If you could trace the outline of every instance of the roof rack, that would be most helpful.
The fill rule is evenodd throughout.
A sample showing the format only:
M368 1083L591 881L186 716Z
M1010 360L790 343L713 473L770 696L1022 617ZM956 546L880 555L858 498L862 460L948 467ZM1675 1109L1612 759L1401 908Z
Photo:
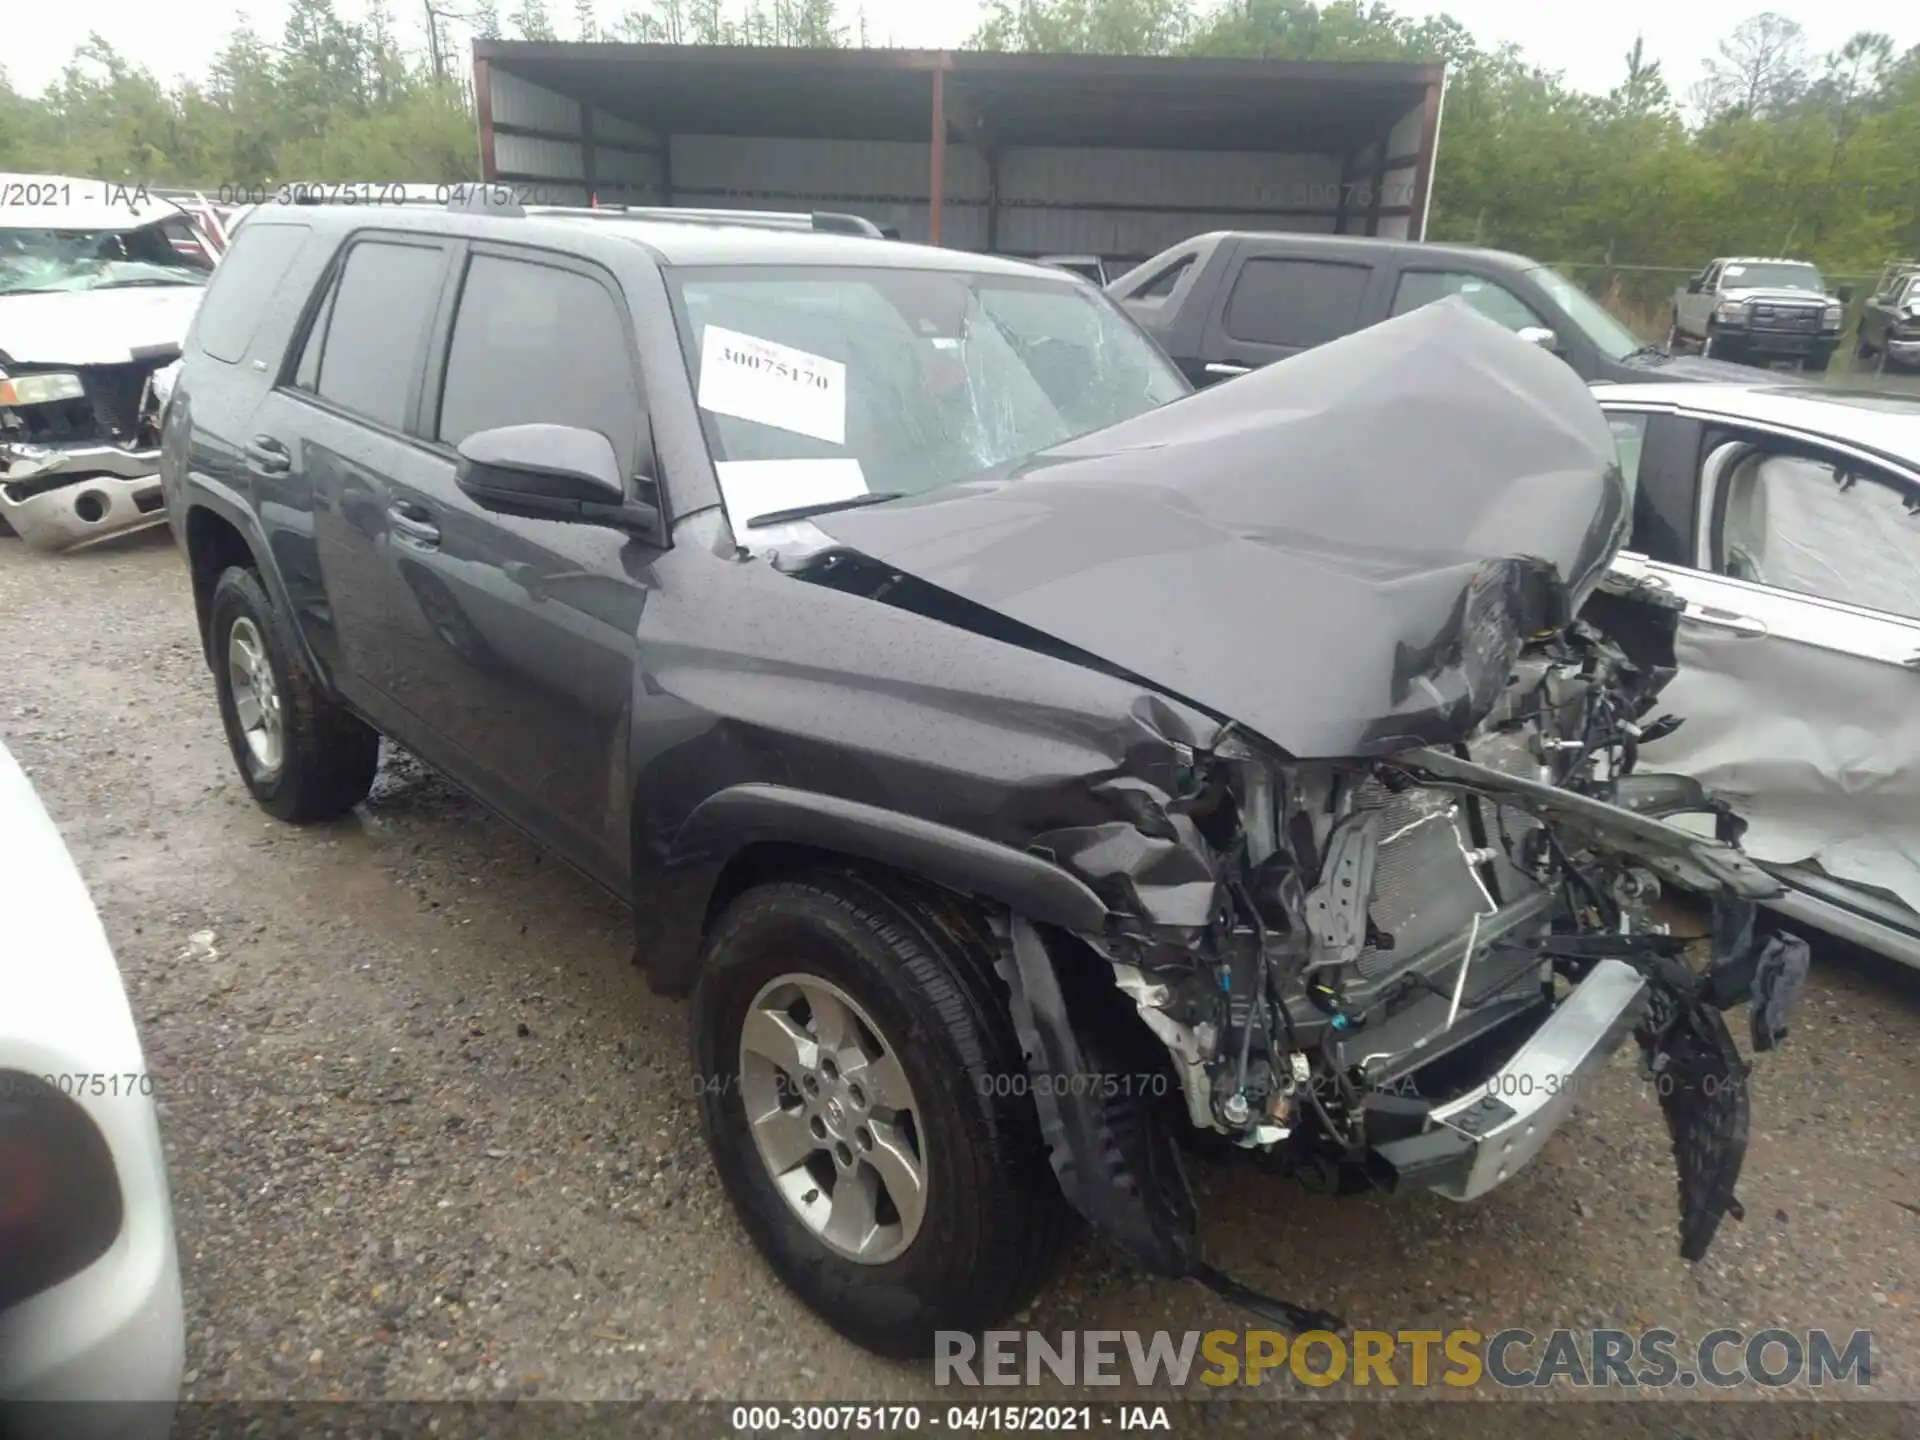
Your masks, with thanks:
M875 222L859 216L835 212L793 212L646 206L609 205L602 203L589 208L552 206L536 207L528 213L581 215L619 219L641 219L684 224L738 226L858 236L877 239L890 238Z

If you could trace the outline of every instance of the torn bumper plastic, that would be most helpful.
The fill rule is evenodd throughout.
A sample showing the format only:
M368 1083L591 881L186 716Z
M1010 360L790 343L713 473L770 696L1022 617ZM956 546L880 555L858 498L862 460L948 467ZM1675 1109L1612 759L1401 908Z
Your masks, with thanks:
M1482 1086L1431 1112L1426 1133L1378 1145L1373 1152L1393 1188L1427 1188L1456 1201L1472 1201L1507 1180L1531 1161L1570 1112L1581 1091L1607 1063L1646 1012L1649 984L1633 967L1616 959L1600 962L1511 1059Z
M164 523L165 514L159 470L159 448L131 449L108 445L51 446L27 444L0 444L0 514L29 547L51 553L71 550L107 538Z

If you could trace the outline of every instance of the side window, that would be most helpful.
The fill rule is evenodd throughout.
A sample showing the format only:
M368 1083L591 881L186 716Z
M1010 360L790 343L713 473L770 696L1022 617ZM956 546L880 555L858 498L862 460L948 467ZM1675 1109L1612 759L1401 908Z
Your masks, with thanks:
M1702 281L1702 293L1709 294L1716 292L1719 282L1721 267L1720 262L1715 262L1707 268Z
M588 276L551 265L484 254L472 258L462 289L443 384L437 439L452 446L479 430L524 423L568 425L598 431L611 440L625 475L635 471L641 428L640 401L620 303L608 289Z
M1891 478L1845 459L1736 443L1722 448L1708 463L1720 472L1718 512L1713 530L1713 568L1719 573L1804 594L1920 620L1920 497Z
M307 335L292 381L296 387L311 392L317 391L320 361L324 350L325 339L338 287L330 277L324 296Z
M1391 314L1397 316L1453 295L1458 295L1477 311L1512 331L1530 327L1552 328L1541 316L1511 291L1495 282L1473 274L1449 271L1405 270L1397 283Z
M322 398L395 431L405 429L414 380L419 372L424 343L437 301L443 258L442 249L387 241L360 241L349 248L337 285L313 334L322 336L314 389Z
M1256 257L1246 262L1227 301L1223 327L1232 338L1256 343L1303 348L1315 346L1344 336L1359 327L1362 300L1372 272L1369 266L1338 262Z
M1630 495L1637 493L1642 457L1651 416L1646 412L1608 411L1607 418L1613 433L1621 467Z
M248 228L237 239L217 269L200 306L195 326L198 348L213 359L232 365L243 359L269 303L311 232L306 225L265 224Z
M1156 274L1130 293L1128 299L1163 299L1172 295L1182 279L1194 264L1196 257L1189 255Z

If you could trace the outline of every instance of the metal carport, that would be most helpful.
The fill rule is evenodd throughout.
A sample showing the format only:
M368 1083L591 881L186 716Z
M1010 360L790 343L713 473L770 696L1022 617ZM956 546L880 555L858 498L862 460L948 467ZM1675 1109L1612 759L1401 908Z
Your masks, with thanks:
M473 50L483 176L524 187L556 202L834 210L860 214L911 239L1007 254L1091 253L1134 262L1203 230L1256 228L1423 238L1440 128L1444 67L1437 64L1315 62L928 51L478 41Z

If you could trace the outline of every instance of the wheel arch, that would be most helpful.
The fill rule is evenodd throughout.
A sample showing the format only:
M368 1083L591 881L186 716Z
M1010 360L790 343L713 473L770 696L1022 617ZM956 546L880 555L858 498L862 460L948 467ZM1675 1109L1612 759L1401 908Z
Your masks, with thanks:
M197 485L189 495L181 532L188 565L203 655L211 664L210 602L221 572L233 565L254 570L275 605L292 617L289 600L257 520L242 502L213 490ZM315 674L320 674L302 629L296 622L293 632Z
M1036 922L1071 931L1100 931L1112 917L1108 907L1089 886L1049 859L933 821L857 801L781 785L751 783L726 787L700 803L674 833L665 863L637 842L633 907L638 951L653 987L672 996L690 991L697 975L699 948L709 925L732 899L768 879L812 868L851 865L868 874L908 883L918 882L1000 903Z

